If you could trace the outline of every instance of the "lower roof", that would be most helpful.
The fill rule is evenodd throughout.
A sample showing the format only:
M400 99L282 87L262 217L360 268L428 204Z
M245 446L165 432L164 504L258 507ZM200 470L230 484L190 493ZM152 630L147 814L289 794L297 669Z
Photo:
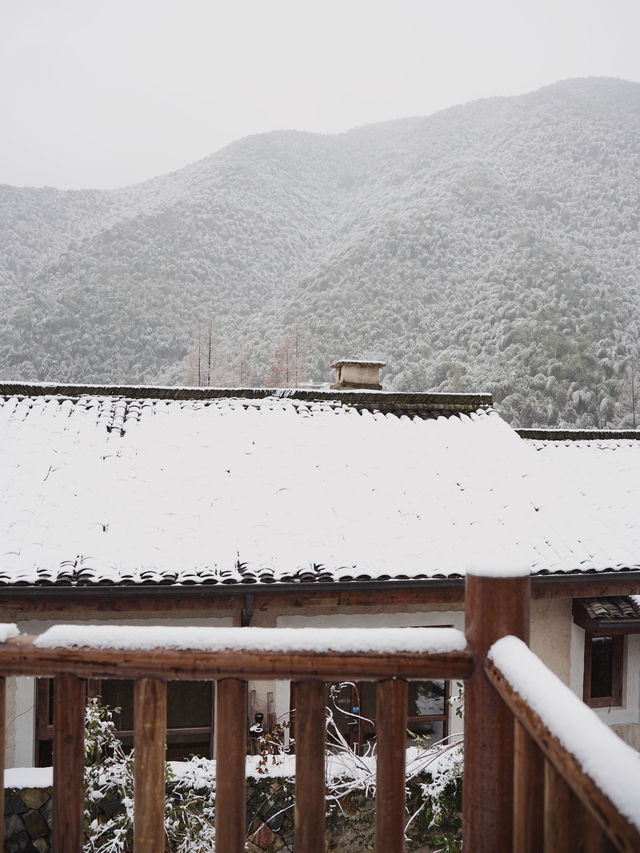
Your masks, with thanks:
M376 582L462 577L468 571L528 569L535 573L622 571L640 569L640 530L636 509L640 495L640 441L623 437L564 442L518 436L479 395L440 395L200 389L125 389L23 385L0 387L0 584L84 586Z

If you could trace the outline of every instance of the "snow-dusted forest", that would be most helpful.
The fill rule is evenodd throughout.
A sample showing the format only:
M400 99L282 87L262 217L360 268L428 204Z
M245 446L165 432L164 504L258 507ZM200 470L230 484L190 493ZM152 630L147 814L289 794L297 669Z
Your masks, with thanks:
M289 131L249 137L175 173L117 191L67 191L0 186L0 378L123 383L179 383L196 380L198 338L202 360L208 362L211 325L211 370L201 370L200 380L218 384L265 384L274 375L275 352L295 340L297 379L330 380L330 361L342 356L384 358L384 387L397 390L492 391L502 414L515 425L634 426L640 416L640 84L595 78L567 81L524 96L478 101L429 116L367 126L335 137Z

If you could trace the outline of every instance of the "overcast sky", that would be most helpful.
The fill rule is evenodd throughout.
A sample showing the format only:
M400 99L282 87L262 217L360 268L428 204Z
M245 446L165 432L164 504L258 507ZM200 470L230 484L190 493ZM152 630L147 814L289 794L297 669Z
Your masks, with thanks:
M285 128L334 133L367 123L414 115L426 115L444 107L486 96L518 94L570 77L596 75L620 77L640 82L640 0L321 0L37 0L0 0L0 183L68 188L122 186L175 170L249 134Z

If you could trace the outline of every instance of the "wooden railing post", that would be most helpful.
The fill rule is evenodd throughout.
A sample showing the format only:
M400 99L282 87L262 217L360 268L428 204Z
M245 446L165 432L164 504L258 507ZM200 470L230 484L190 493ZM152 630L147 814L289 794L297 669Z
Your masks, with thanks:
M166 697L166 683L153 678L142 678L134 683L134 853L163 853L165 846L164 818L165 810Z
M215 853L242 853L245 848L246 824L246 756L247 722L247 683L243 680L229 678L218 681L216 692L216 783L215 818Z
M616 846L605 832L600 823L595 819L591 813L587 810L586 815L586 826L585 830L586 838L586 842L585 853L616 853L620 848Z
M296 760L294 849L310 853L325 853L325 760L326 726L325 690L323 681L302 681L295 684L295 735Z
M53 800L52 841L53 853L82 853L84 828L84 775L85 753L84 737L85 681L70 674L61 674L56 677L54 688Z
M544 849L544 755L521 723L516 720L514 735L514 819L513 850L519 853L541 853Z
M407 682L399 678L378 682L376 712L377 746L376 823L375 842L375 853L402 853L404 848L405 796L406 780L405 776L408 696Z
M514 723L512 714L486 677L484 663L487 652L491 645L502 636L513 635L529 643L530 576L496 577L467 574L466 578L465 607L465 623L467 640L473 652L475 664L473 674L465 686L463 805L463 840L465 848L476 853L507 853L513 849L513 807Z

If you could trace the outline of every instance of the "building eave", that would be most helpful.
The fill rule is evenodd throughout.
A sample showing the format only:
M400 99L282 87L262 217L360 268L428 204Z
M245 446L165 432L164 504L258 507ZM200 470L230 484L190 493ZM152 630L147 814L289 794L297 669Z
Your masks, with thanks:
M0 604L8 608L14 607L22 612L62 611L71 607L86 607L102 612L121 612L139 608L148 612L177 608L190 611L214 607L218 610L246 610L249 596L254 610L271 610L281 607L303 608L313 606L386 607L393 610L403 606L443 603L458 604L464 601L465 580L462 576L421 579L302 583L187 585L123 585L111 584L67 586L57 585L7 585L0 588ZM640 594L640 570L533 575L531 579L531 594L533 599L564 598L629 594Z

